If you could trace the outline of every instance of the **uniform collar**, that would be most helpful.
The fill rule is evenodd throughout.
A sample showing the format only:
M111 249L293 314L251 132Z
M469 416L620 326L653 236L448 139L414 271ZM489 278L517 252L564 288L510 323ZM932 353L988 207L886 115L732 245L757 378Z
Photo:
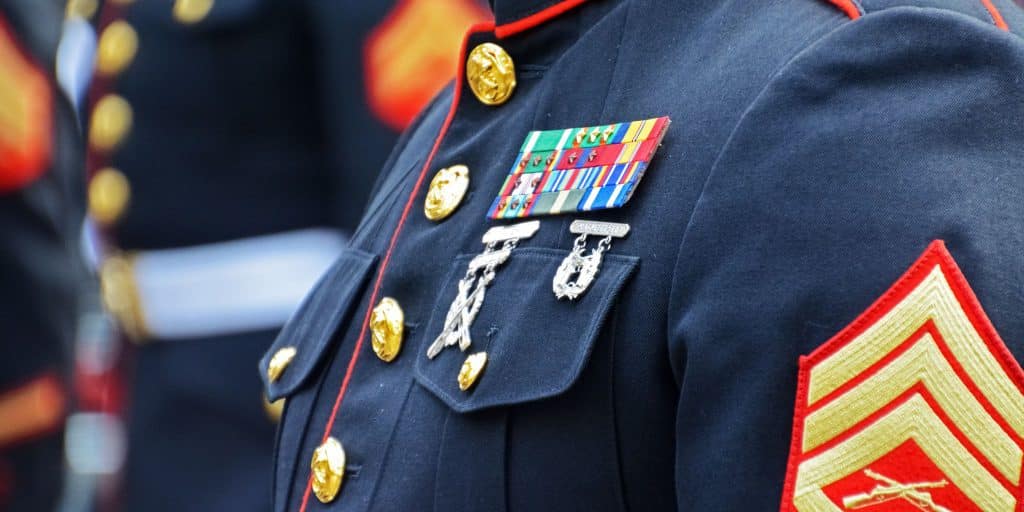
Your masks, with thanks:
M500 38L509 37L539 25L562 14L571 10L588 0L489 0L495 16L495 34Z

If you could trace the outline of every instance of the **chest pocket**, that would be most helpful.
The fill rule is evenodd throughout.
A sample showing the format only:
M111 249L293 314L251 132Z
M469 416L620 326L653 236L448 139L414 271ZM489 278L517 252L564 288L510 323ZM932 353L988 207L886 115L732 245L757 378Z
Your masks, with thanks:
M446 348L432 360L426 356L427 348L443 330L448 307L473 255L460 255L454 263L428 325L422 346L416 355L415 379L456 412L462 413L529 402L559 395L568 390L581 374L608 313L627 279L638 264L638 258L619 255L605 255L600 271L584 295L574 301L557 300L552 290L552 278L568 251L519 247L498 271L495 279L486 291L484 303L471 327L472 345L463 353L455 346ZM487 351L487 363L472 388L464 391L459 388L458 375L467 355Z
M318 283L283 329L272 346L260 361L260 372L269 400L274 400L289 396L305 384L328 350L331 339L344 319L350 315L352 307L376 262L377 256L351 248L345 250ZM275 379L271 379L268 371L276 355L279 359L275 364L279 363L289 351L294 351L289 361Z

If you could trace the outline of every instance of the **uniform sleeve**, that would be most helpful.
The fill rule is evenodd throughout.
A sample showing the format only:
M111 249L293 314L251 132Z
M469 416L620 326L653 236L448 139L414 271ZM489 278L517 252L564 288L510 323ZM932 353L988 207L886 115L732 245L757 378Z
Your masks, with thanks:
M72 256L72 232L81 225L81 193L71 193L81 186L81 150L70 105L57 93L51 76L45 72L56 47L61 13L53 6L33 6L27 9L0 9L0 109L0 165L0 325L3 335L0 339L0 395L44 373L60 373L66 366L76 308L79 268Z
M846 23L801 52L773 77L739 121L711 171L680 248L668 317L669 352L680 392L677 424L676 473L679 510L701 509L688 492L703 482L744 482L742 495L751 502L778 503L790 445L800 356L807 355L860 315L906 271L934 240L944 240L1012 354L1020 361L1024 356L1024 126L1024 45L1019 37L981 20L937 9L892 8Z

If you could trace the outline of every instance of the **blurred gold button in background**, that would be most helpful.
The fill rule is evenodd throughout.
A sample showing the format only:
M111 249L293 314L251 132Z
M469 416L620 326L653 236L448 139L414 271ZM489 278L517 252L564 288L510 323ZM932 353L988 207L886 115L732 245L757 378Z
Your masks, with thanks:
M279 380L282 374L287 368L297 354L297 348L289 346L279 349L272 357L268 364L267 372L267 376L271 383Z
M124 175L116 169L111 167L106 167L96 172L88 185L88 207L90 215L98 222L105 225L113 224L123 215L130 199L130 184Z
M390 362L396 358L402 347L404 332L404 313L397 301L389 297L384 297L372 311L370 324L372 340L372 349L379 359L386 362Z
M346 461L344 449L337 439L330 437L314 451L311 463L312 476L310 484L314 493L319 501L326 504L334 500L340 489L343 481Z
M97 50L96 65L97 71L101 74L109 76L118 73L128 66L136 54L138 47L138 39L137 34L133 27L123 20L118 20L109 24L103 31L100 37Z
M492 43L482 43L474 48L469 55L466 65L466 77L472 91L479 101L485 105L496 106L505 103L511 96L517 84L516 80L514 63L510 55L499 45Z
M209 12L213 6L213 0L175 0L173 8L173 17L181 23L190 24L201 21Z
M469 181L469 169L464 165L456 165L439 170L432 179L424 203L424 213L429 220L438 221L446 218L458 208L468 189Z
M112 93L101 98L95 106L91 116L89 136L90 143L94 149L101 151L109 151L121 143L130 130L132 122L132 109L125 99Z
M98 8L98 0L69 0L66 5L65 16L69 18L74 17L79 17L85 19L91 18L96 12Z

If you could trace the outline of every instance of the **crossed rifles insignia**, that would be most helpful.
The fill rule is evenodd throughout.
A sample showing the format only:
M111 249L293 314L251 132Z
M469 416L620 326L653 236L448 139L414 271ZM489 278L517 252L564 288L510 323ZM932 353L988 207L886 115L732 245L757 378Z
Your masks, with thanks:
M496 277L497 269L509 259L520 241L532 237L540 227L539 221L528 221L512 225L492 227L483 235L484 251L470 261L466 274L458 283L456 296L450 305L442 331L428 348L427 357L433 360L444 348L457 345L463 352L472 345L471 327L483 304L487 289Z
M930 493L926 489L942 488L948 485L948 481L927 482L904 484L869 469L864 471L865 475L879 482L877 486L869 492L845 497L842 504L849 510L853 510L865 508L896 500L904 500L920 510L928 512L952 512L951 510L936 504Z
M783 495L782 512L842 512L846 510L905 510L909 506L928 512L1017 512L1024 510L1022 472L1024 457L1024 372L1004 344L943 242L935 241L903 277L853 323L800 362L800 375L789 468ZM899 467L899 480L922 483L905 483L881 474ZM854 490L865 488L865 476L877 483L868 492Z

